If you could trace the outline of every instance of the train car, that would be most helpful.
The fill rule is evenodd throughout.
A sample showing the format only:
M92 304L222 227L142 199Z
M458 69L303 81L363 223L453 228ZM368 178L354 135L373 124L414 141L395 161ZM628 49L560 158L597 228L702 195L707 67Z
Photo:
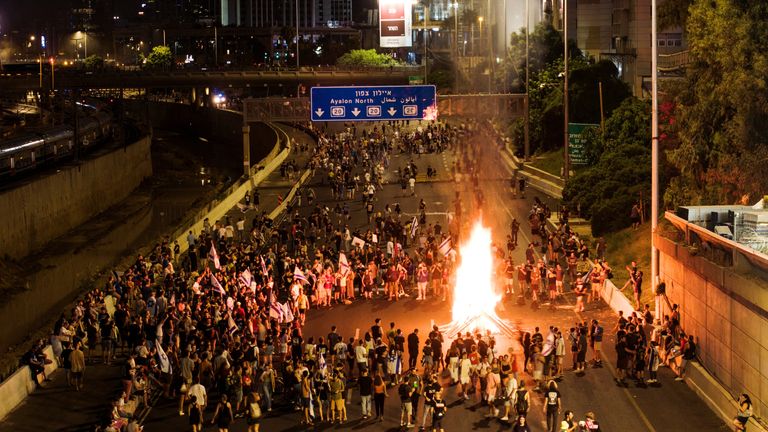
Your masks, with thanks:
M71 157L74 153L74 128L71 124L47 129L39 132L26 134L12 139L0 142L0 176L11 176L44 164L51 164L60 159ZM87 152L108 140L112 138L112 119L108 113L103 111L79 118L78 138L82 152Z

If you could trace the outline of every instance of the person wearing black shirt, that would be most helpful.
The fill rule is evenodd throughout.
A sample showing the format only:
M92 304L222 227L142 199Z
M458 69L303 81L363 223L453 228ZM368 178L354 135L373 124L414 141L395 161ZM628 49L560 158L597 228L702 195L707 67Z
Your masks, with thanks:
M331 350L335 349L336 344L341 340L341 336L337 333L337 329L335 325L331 327L331 332L327 334L327 338L328 346L329 346ZM336 354L332 355L332 363L335 363L335 355Z
M434 365L434 371L436 372L444 368L444 363L442 345L442 341L437 338L431 338L431 343L432 353Z
M374 340L377 340L383 337L383 331L380 324L381 320L382 319L378 318L375 320L375 324L371 327L371 334Z
M628 347L626 335L622 335L619 341L616 345L617 359L617 383L620 385L625 385L624 378L629 365L630 353Z
M405 338L402 334L402 333L401 329L397 329L396 334L394 338L394 343L395 349L401 353L405 351L404 347L405 343Z
M547 429L548 432L558 432L558 420L557 422L558 415L561 409L561 396L554 381L550 380L545 396L544 413L546 417Z
M408 351L409 355L408 364L411 369L416 367L420 346L418 334L418 329L414 329L412 333L408 335L407 339Z
M437 391L435 394L435 398L432 417L433 422L432 427L432 432L444 432L442 422L447 410L447 407L442 397L442 391Z
M685 378L686 367L687 363L692 360L696 358L696 346L693 335L689 335L687 340L685 342L685 346L683 349L681 363L680 362L678 377L675 378L676 381L681 381Z
M441 390L441 386L437 380L437 376L433 374L432 376L427 376L423 392L424 396L424 411L422 421L421 429L424 429L426 424L427 419L431 419L434 414L434 409L436 400L436 396Z
M384 377L387 371L386 365L388 350L387 346L383 343L380 338L376 340L376 348L375 346L374 351L376 362L376 371Z
M371 416L371 402L373 382L372 378L369 375L367 370L364 370L361 375L358 379L358 386L361 398L362 414L362 418L366 419Z

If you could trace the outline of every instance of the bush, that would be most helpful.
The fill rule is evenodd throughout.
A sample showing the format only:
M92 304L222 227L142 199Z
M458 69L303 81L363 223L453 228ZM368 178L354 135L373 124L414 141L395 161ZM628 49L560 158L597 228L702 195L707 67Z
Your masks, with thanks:
M381 54L372 49L366 50L359 49L355 50L351 50L340 57L337 61L337 65L347 67L378 67L395 66L400 64L397 60L385 54Z

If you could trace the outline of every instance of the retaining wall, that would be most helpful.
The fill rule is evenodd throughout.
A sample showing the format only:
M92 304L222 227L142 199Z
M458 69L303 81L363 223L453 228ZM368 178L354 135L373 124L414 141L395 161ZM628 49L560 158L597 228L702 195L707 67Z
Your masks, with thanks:
M0 253L15 259L20 259L81 224L93 216L104 211L114 204L123 200L146 178L152 175L152 168L150 150L151 137L145 137L134 143L82 162L76 165L68 165L53 173L41 175L15 188L0 193L0 247Z
M657 234L656 243L660 251L660 279L666 283L666 293L669 301L680 305L682 327L689 334L694 335L698 344L701 363L730 396L731 409L723 409L722 404L728 399L710 391L706 393L716 395L722 411L731 411L727 414L732 417L736 411L735 397L742 393L748 393L753 401L755 415L762 417L768 416L768 310L768 285L765 280L746 270L719 266L703 257L693 254L684 246ZM669 307L665 302L664 313L668 313Z

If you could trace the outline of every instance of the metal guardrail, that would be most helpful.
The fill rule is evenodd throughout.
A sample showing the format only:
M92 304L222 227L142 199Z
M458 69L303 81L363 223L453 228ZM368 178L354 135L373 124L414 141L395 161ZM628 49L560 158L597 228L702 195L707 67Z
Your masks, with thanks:
M678 52L669 54L658 54L658 63L657 63L659 71L666 72L678 71L685 68L690 63L688 50Z
M695 237L715 245L724 250L731 255L731 263L737 262L737 255L742 256L754 265L764 270L768 270L768 255L767 255L735 241L721 236L714 232L686 220L678 216L672 212L667 211L664 215L665 219L672 223L676 227L683 232L686 244L692 244Z

